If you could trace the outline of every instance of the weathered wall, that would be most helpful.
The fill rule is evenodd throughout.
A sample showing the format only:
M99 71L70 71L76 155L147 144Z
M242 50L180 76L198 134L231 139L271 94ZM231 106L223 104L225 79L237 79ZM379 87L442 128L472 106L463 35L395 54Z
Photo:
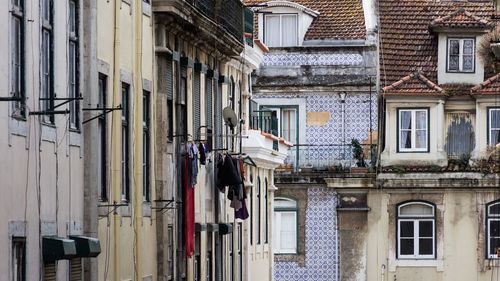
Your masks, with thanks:
M336 205L337 207L336 193L331 189L323 187L309 187L307 190L307 209L299 209L299 212L306 212L305 225L305 260L303 264L293 261L275 261L274 275L275 281L301 280L321 281L324 280L337 280L338 260L337 251L338 247L337 240L337 222Z

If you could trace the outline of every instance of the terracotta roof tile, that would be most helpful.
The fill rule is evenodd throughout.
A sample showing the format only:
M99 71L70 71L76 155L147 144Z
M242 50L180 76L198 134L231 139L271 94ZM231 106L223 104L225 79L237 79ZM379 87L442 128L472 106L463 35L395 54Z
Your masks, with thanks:
M498 74L493 76L476 86L471 89L473 95L500 95L500 74Z
M305 36L305 40L344 39L364 39L366 34L363 8L360 0L292 0L289 2L294 2L313 10L319 12L319 15L314 19ZM266 3L271 1L265 0L244 0L245 5L251 6Z
M449 14L445 16L434 19L431 23L431 27L471 27L486 28L493 27L491 23L485 19L479 17L467 11L465 8L461 7L454 12Z
M445 91L440 87L430 80L424 76L421 72L418 71L406 76L390 85L383 88L383 95L386 96L416 95L435 96L441 96L445 95Z
M441 84L440 86L445 92L447 96L469 96L471 93L471 88L475 86L472 84Z
M399 0L379 0L380 12L380 39L381 49L380 53L381 75L381 86L383 87L391 84L401 79L401 73L410 73L416 69L421 71L426 74L426 77L432 81L437 81L437 34L430 31L429 26L434 19L447 16L462 7L477 17L484 19L490 18L494 11L492 1L462 1L458 2L450 1L412 0L413 1Z

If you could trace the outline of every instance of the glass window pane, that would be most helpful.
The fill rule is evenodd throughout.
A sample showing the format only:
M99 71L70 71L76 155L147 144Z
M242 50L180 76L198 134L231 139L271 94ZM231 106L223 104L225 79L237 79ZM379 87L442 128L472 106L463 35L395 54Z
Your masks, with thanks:
M449 43L449 54L452 55L458 55L459 53L459 40L450 40Z
M265 18L265 44L269 47L276 47L280 46L280 17L278 16L274 16L266 15Z
M490 112L490 128L500 129L500 109L491 109Z
M462 70L465 71L473 71L474 65L473 56L467 55L468 56L463 56L463 66Z
M496 220L490 220L489 223L489 236L492 237L496 237L500 238L500 221Z
M417 130L416 133L415 148L422 148L422 149L427 147L427 130Z
M413 203L403 206L401 206L399 210L399 215L402 216L433 216L433 207L426 205L418 203Z
M500 143L500 130L492 130L490 133L490 145L495 145L499 143Z
M420 221L419 224L419 237L433 237L433 222L431 221Z
M488 207L488 215L500 215L500 202L493 204Z
M282 42L282 46L296 46L298 37L297 32L297 16L295 15L283 15L281 21L282 19Z
M500 238L490 238L490 246L489 253L492 254L497 254L497 253L500 248Z
M457 55L450 55L448 63L448 67L450 71L458 71L459 69L459 56Z
M428 122L427 115L427 111L423 110L421 110L415 112L416 120L416 129L427 129L427 120Z
M419 239L419 255L432 255L433 253L433 240L432 238L430 239Z
M293 200L284 199L276 198L274 202L275 208L296 208L297 206L297 202Z
M414 240L412 239L400 239L400 254L403 255L413 255L414 253Z
M400 128L403 129L411 129L411 111L400 111L401 118L400 119Z
M471 55L473 54L474 46L474 40L468 39L463 41L463 54L466 55Z
M400 147L402 148L406 148L410 149L412 147L411 136L411 131L401 131L400 141L401 143Z
M404 237L406 238L410 237L414 237L414 222L412 221L400 221L400 237Z

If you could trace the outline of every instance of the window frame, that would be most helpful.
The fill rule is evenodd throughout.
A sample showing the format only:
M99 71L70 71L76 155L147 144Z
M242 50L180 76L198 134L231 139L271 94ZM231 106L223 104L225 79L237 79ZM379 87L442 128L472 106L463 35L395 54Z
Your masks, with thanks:
M107 119L106 115L108 87L108 76L101 73L99 73L98 81L99 85L99 103L98 107L103 109L98 118L99 132L100 136L99 143L100 147L101 145L100 156L101 157L100 162L101 168L99 172L100 176L99 200L103 202L107 202L109 197L108 196L107 184L108 176L108 170L107 165L108 161L107 152L108 148L107 147L108 143L107 138Z
M396 112L397 126L396 125L397 151L399 153L426 153L430 152L430 108L426 107L422 107L420 108L397 108ZM425 111L427 115L426 126L427 133L426 144L426 148L414 148L416 137L416 130L417 132L416 125L416 111ZM410 129L411 138L412 142L412 148L401 148L401 112L410 110L412 119L412 129Z
M54 4L53 0L42 0L40 4L40 19L41 23L40 25L41 29L40 38L40 51L41 49L40 60L40 97L41 109L44 111L52 110L54 106L54 100L55 96L54 89L54 80L55 82L54 72ZM44 124L55 125L55 118L53 114L47 115L42 117ZM44 34L47 34L48 38L46 49L44 47ZM45 11L45 5L48 5L48 11ZM48 19L45 17L44 12L47 12ZM48 79L45 85L45 76ZM48 56L46 60L44 58L46 54ZM46 89L48 92L44 93Z
M80 77L80 72L79 70L80 64L79 27L80 29L79 12L80 12L78 0L68 0L68 40L67 44L68 52L68 97L72 99L69 103L70 111L70 129L76 131L80 131L80 104L78 99L80 95L80 85L79 81ZM71 3L74 3L74 23L71 17ZM71 55L72 50L72 46L74 46L74 56ZM72 25L74 25L74 30L71 30Z
M12 280L15 281L26 281L27 274L26 270L27 262L26 251L27 253L26 241L26 237L21 237L13 236L11 239L11 258ZM16 259L17 255L17 245L20 245L21 247L22 254L21 259L21 263L22 267L21 270L16 270L18 267L15 265L19 265L15 262L19 259ZM20 278L15 278L18 277L17 273L21 274Z
M270 48L278 48L295 47L299 46L299 17L298 13L271 13L269 14L264 14L263 17L263 40L266 45ZM285 46L283 46L282 20L283 16L294 16L296 20L296 29L297 35L295 39L295 45ZM266 33L267 25L267 21L266 17L271 17L274 16L278 16L279 18L279 29L280 41L279 46L271 46L267 45L268 43L268 39Z
M273 241L274 247L274 255L298 255L299 241L299 213L298 202L295 198L287 197L279 197L275 197L273 201L282 200L296 203L295 204L295 207L277 207L275 206L273 212L273 217L277 218L276 217L276 213L280 213L280 219L275 219L274 224L276 228L272 231L276 233L278 238ZM282 251L280 243L281 241L279 237L281 236L281 227L280 229L281 221L281 213L293 213L295 217L295 251L289 252L291 251Z
M256 244L260 245L261 243L261 215L262 211L261 204L261 192L262 194L261 187L261 179L259 175L257 178L257 185L258 189L257 196L257 217L256 215L257 221L256 225L257 231L257 242Z
M9 61L10 68L9 73L10 73L9 86L12 98L20 98L20 100L14 102L12 106L13 112L12 116L15 118L26 119L26 105L25 64L25 8L25 0L19 0L19 3L10 2L11 6L10 30L14 29L15 20L19 22L19 34L11 32L9 45L11 49L9 53L10 58ZM17 46L18 50L14 47Z
M476 48L477 50L476 42L476 38L474 37L447 37L446 54L446 73L469 74L474 74L476 71ZM472 71L464 71L463 68L463 45L465 40L472 40L473 42L473 50L472 54L473 58L473 66ZM449 63L451 53L450 50L451 45L450 42L452 40L459 40L459 55L458 53L459 59L459 70L455 71L456 70L450 70Z
M143 118L142 123L143 143L142 142L143 149L142 161L143 191L143 202L151 202L151 174L150 176L151 168L151 105L151 92L143 90Z
M491 138L492 136L491 132L492 130L491 126L492 116L492 111L498 111L500 115L500 107L487 107L487 144L490 146L494 146L498 143L492 144ZM500 135L500 126L499 128L495 128L496 131L497 129Z
M498 214L490 214L490 209L491 207L496 205L500 205L500 200L496 200L486 204L486 209L485 224L485 230L486 244L485 255L487 259L496 259L496 260L500 259L500 256L498 256L494 254L490 254L490 237L491 239L490 232L490 221L498 221L500 224L500 213ZM494 237L496 238L500 238L500 236L498 237Z
M406 201L401 203L396 206L396 260L432 260L436 259L437 255L437 247L436 214L436 207L433 203L425 201L417 201L414 200L410 201ZM434 252L430 255L420 255L419 253L415 253L419 246L420 233L419 232L419 222L423 221L432 221L432 252ZM400 245L401 247L400 239L401 241L401 231L400 222L404 222L409 221L413 222L414 230L413 228L414 234L413 238L414 240L414 255L402 255ZM422 215L418 216L406 215L401 215L400 211L402 207L408 206L409 205L424 205L432 208L432 215ZM427 239L429 238L423 237Z
M122 81L121 86L122 101L121 120L121 185L121 202L130 202L130 182L129 177L130 165L129 161L130 149L130 130L129 126L130 120L129 107L130 85Z

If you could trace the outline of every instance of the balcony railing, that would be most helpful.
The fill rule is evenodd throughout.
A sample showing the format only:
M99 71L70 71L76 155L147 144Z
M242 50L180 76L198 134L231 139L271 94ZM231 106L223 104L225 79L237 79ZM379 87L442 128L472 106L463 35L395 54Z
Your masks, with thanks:
M319 171L342 172L349 172L351 167L357 167L359 160L354 158L352 145L348 144L308 145L306 144L297 144L289 150L288 156L285 160L285 164L281 168L281 170L296 171ZM374 166L376 161L376 149L378 147L374 144L362 144L364 156L365 165L369 168Z
M244 6L240 0L187 0L187 2L194 6L197 9L204 15L221 26L225 30L236 38L240 42L244 43Z
M278 120L276 114L276 112L262 112L261 114L251 115L250 118L250 123L249 125L250 129L258 130L278 136Z

